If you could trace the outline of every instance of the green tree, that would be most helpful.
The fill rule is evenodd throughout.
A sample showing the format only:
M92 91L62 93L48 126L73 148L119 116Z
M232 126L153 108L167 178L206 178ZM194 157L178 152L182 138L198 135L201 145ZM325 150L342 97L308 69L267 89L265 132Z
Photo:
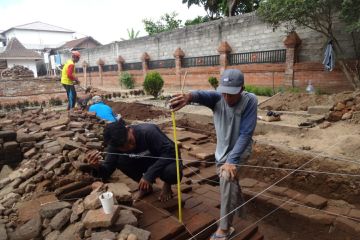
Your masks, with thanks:
M145 26L145 30L149 35L153 35L162 32L168 31L182 27L182 20L178 19L177 18L178 14L176 12L172 12L171 14L167 13L160 17L160 20L156 21L154 21L151 19L143 19L143 22Z
M183 0L181 1L189 7L193 5L203 6L205 10L210 18L211 19L217 19L223 16L233 16L238 15L244 13L251 12L257 9L261 0Z
M130 40L134 39L138 37L140 31L135 31L132 27L131 30L127 29L128 37L128 39L121 38L121 40Z
M203 16L199 16L193 19L186 20L185 25L186 26L194 25L210 21L210 18L207 16L201 17Z
M289 32L294 31L299 26L306 27L321 33L334 43L334 49L337 61L338 62L346 77L355 88L360 88L360 83L359 76L360 76L359 53L359 38L358 33L360 29L359 18L360 5L358 0L281 0L267 0L261 2L258 13L265 21L271 24L275 27L285 24ZM350 32L353 39L353 44L357 59L355 69L350 67L344 56L344 47L342 46L334 32L334 23L339 17L346 24L347 28Z

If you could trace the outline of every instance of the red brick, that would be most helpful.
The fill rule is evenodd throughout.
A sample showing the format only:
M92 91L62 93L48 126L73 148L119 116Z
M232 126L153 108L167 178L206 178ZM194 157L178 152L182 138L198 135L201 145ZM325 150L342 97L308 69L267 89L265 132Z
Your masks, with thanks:
M191 234L191 235L195 235L197 234L204 229L207 228L206 230L197 236L197 238L202 239L204 239L208 237L215 231L217 227L215 223L216 219L216 218L206 213L199 213L187 221L185 222L186 228ZM213 225L210 227L208 226Z
M360 210L358 209L351 209L349 214L347 214L349 217L359 219L360 221Z
M146 230L151 232L151 239L164 240L171 240L176 236L180 234L181 232L185 230L184 226L180 223L174 218L173 217L169 217L160 220L146 228Z
M88 228L108 227L109 227L114 223L118 216L120 210L119 206L114 206L113 212L110 214L105 214L102 208L95 210L89 210L83 220L84 226Z
M311 194L305 197L307 198L304 199L304 203L309 206L312 207L314 207L320 209L324 208L327 204L327 199L324 198L318 195L314 194Z
M152 204L141 202L137 203L135 203L134 206L136 208L143 212L143 214L140 218L139 221L139 226L142 228L146 227L152 224L161 220L161 219L169 217L171 214L165 210L163 209L158 209L151 205Z
M245 179L240 179L240 183L241 187L251 188L255 186L256 185L258 181L254 179L248 178L243 178Z

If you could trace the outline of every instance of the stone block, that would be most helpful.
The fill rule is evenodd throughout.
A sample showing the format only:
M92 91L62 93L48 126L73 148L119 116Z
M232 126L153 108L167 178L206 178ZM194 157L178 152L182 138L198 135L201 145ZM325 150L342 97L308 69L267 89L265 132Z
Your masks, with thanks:
M73 141L68 138L58 137L57 140L59 144L62 148L64 150L72 150L78 148L83 148L83 147L80 143Z
M0 138L4 140L5 142L10 141L15 141L17 136L16 132L9 130L4 130L0 131Z
M57 240L60 234L60 231L56 230L51 232L46 236L45 240Z
M62 229L69 220L72 212L69 208L65 208L63 209L53 217L50 223L51 228L57 230L58 230Z
M127 239L128 235L133 234L137 237L138 240L149 240L151 235L151 232L141 229L135 227L131 225L125 225L124 229L121 231L118 237L119 240L122 236L125 239ZM153 237L152 239L154 239Z
M100 207L101 205L101 201L100 203L99 196L102 194L99 192L94 192L85 197L83 204L85 209L96 209Z
M64 160L63 157L60 157L53 159L44 166L44 170L48 171L53 169L59 167L63 161Z
M100 232L93 232L91 235L91 240L115 240L116 238L116 237L115 233L108 230Z
M69 118L67 116L63 116L59 118L60 119L47 121L41 123L40 125L41 129L45 130L49 130L54 127L61 125L65 125L69 122Z
M57 240L76 240L83 239L84 231L85 231L84 226L85 225L81 222L78 222L74 224L70 224L58 237Z
M71 128L85 128L83 127L87 124L84 122L78 122L72 121L67 125Z
M212 216L206 213L199 213L187 221L185 222L186 228L190 233L192 235L194 235L206 228L209 228L198 236L201 239L208 237L212 232L216 231L216 225L209 227L211 225L216 221L215 217Z
M35 148L33 148L24 153L24 158L29 159L34 156L37 152L37 149Z
M115 199L119 202L127 202L132 201L132 196L130 190L130 189L126 184L122 183L110 183L106 184L108 188L107 187L108 191L109 191L113 193Z
M9 152L16 151L19 146L19 144L15 141L11 141L9 142L5 142L3 145L3 149L5 152Z
M40 209L40 215L45 218L51 218L61 211L62 209L71 207L70 203L66 202L59 201L55 202L52 202L42 205Z
M103 142L87 142L86 144L86 148L87 147L90 149L94 149L101 150L103 148L102 143Z
M87 228L110 227L115 221L118 216L120 210L119 206L114 206L113 211L111 214L105 214L102 208L95 210L89 210L83 220L84 226Z
M120 210L119 215L119 216L115 222L114 223L111 229L116 232L117 232L121 231L124 227L126 225L131 225L136 227L138 224L137 218L134 215L132 211L128 210Z
M349 217L358 219L360 222L360 210L358 209L351 209L348 215Z
M241 187L250 188L254 187L257 183L258 181L254 179L248 178L243 178L245 179L240 179L240 183Z
M152 234L152 239L167 240L172 240L176 236L185 230L184 226L175 219L171 217L169 217L161 220L149 226L146 230L150 231Z
M8 239L7 232L5 226L6 225L1 223L0 226L0 240L6 240Z
M42 224L41 218L39 214L36 214L33 218L23 225L19 227L13 232L9 234L9 239L14 240L26 240L35 238L39 236L41 232Z
M318 195L314 194L309 194L309 195L305 197L304 202L307 206L313 207L315 208L322 209L327 206L327 199L324 198Z

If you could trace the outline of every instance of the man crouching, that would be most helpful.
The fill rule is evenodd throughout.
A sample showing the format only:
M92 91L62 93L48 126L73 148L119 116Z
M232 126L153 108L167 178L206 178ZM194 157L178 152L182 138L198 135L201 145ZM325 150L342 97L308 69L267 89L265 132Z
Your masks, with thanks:
M109 178L115 169L119 169L126 175L139 183L138 192L134 195L134 200L138 200L148 194L153 193L152 185L158 177L164 182L159 199L161 201L168 201L172 196L171 184L177 184L177 179L175 155L175 145L156 125L147 123L125 126L124 120L108 124L104 130L104 143L108 146L106 160L100 163L101 157L100 152L94 151L87 153L88 162L92 168L91 172L95 177L99 177L105 179ZM181 176L182 178L182 164L180 161Z

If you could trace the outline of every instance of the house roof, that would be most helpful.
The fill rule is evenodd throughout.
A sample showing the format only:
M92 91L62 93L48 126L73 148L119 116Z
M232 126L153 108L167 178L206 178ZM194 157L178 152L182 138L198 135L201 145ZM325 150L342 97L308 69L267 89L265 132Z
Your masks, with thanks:
M67 42L58 48L61 49L74 49L81 45L83 42L88 41L92 41L97 45L103 45L96 40L90 36L86 37L73 40Z
M37 22L34 22L26 24L13 27L10 28L2 32L4 33L13 29L20 29L31 30L46 31L59 32L63 32L74 33L74 31L60 27L45 23L39 21L35 21Z
M34 59L34 60L38 59L42 59L43 58L39 54L34 51L27 49L23 46L17 38L12 38L8 43L4 52L0 53L0 59Z

